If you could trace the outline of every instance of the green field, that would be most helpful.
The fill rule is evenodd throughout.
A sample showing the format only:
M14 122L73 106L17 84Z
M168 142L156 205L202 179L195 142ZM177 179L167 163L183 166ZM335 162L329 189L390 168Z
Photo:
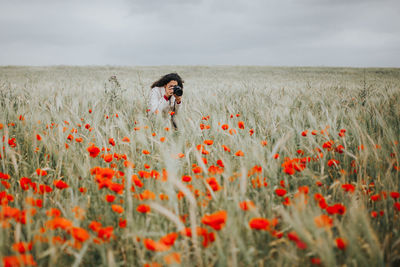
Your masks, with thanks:
M400 213L399 160L400 144L400 69L300 67L182 66L141 67L0 67L0 179L0 257L4 266L38 265L43 266L264 266L400 266ZM150 85L161 76L175 71L185 80L182 108L176 116L178 130L172 130L168 120L146 114Z

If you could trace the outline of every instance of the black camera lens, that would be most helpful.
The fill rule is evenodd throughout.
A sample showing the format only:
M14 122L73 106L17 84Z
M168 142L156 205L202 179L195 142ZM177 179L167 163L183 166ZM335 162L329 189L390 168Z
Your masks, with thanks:
M177 96L181 96L183 95L183 91L181 87L178 85L177 85L173 87L174 94Z

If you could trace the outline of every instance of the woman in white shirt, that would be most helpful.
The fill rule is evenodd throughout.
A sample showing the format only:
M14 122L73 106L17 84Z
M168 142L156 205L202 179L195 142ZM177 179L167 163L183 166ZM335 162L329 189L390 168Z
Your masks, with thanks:
M178 93L180 88L182 93L184 80L176 73L171 73L161 77L160 79L154 82L151 86L151 90L149 108L149 114L157 114L161 113L163 117L167 118L169 114L170 115L174 127L176 128L176 124L172 118L176 115L182 104L182 94ZM175 91L174 95L174 87L179 86Z

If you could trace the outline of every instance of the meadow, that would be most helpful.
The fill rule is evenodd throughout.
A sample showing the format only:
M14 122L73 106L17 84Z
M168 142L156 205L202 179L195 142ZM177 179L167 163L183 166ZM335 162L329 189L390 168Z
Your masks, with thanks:
M131 67L71 67L65 66L43 67L4 67L0 68L0 257L3 266L314 266L400 266L400 189L399 184L400 120L400 69L301 67L187 66ZM182 109L175 115L179 130L174 130L165 119L147 114L150 85L161 76L176 71L185 80Z

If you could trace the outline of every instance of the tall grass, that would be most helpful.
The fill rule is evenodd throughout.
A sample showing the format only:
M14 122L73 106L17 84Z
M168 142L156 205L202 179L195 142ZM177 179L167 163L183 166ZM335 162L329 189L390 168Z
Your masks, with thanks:
M28 217L25 224L2 216L0 234L0 258L18 254L11 246L20 241L33 242L32 256L39 265L137 266L154 263L166 264L164 257L172 252L179 252L181 266L303 266L312 265L311 259L319 259L324 266L348 265L353 266L394 266L400 263L399 211L395 207L390 192L399 192L399 176L398 165L400 124L400 69L230 67L61 67L1 67L0 72L0 124L1 147L0 172L10 175L10 187L0 189L15 198L2 206L3 211L7 205L23 211L33 207L25 201L29 197L43 200L43 207L34 207L37 213ZM146 115L149 85L160 76L176 70L185 80L183 107L176 118L180 129L167 131L165 127L171 127L164 119ZM123 154L137 166L132 169L124 167L123 160L112 159L116 169L125 173L123 194L117 194L106 188L100 190L90 170L97 166L110 167L100 156L90 157L87 149L92 143L99 147L111 148L110 153ZM69 231L42 229L51 218L45 213L51 208L59 209L62 216L90 233L90 238L78 246L72 244L74 240ZM146 238L157 240L171 232L179 232L185 227L192 228L192 238L180 235L169 251L155 252L147 249L142 241ZM333 219L331 227L317 227L315 217L327 213L314 198L315 193L322 194L329 206L340 202L347 208L344 214L328 215ZM307 163L305 169L292 175L283 172L282 164L287 158L317 157L318 148L324 155ZM161 174L165 168L169 179L141 178L144 186L131 191L132 182L130 177L145 169L144 163ZM249 221L256 217L279 220L275 230L284 234L280 239L270 231L250 229ZM226 224L218 232L202 223L203 216L222 210L227 212ZM101 222L103 226L113 226L115 238L96 244L97 233L88 228L91 221ZM51 186L54 191L43 195L21 189L20 177L28 177L34 182ZM215 233L215 241L204 248L203 237L195 231L199 226ZM115 213L104 197L112 193L125 212ZM283 198L276 195L275 191L284 182L291 205L283 205ZM225 166L222 174L207 174L208 167L215 164L221 159ZM322 146L330 140L345 147L341 154ZM142 200L137 196L146 189L158 196L153 200ZM214 176L222 189L214 192L205 179ZM140 214L135 208L144 202L152 208L150 213ZM252 200L256 207L248 211L241 210L239 203ZM53 180L64 180L70 187L60 190L53 185ZM192 170L193 163L202 166L202 177L196 178ZM301 247L287 237L294 231L305 246ZM335 239L340 237L347 243L345 250L338 249ZM354 193L343 191L342 184L354 184ZM191 188L180 178L184 175L192 175ZM299 186L309 186L309 194L297 194ZM75 206L84 209L84 218L77 218ZM210 153L204 156L197 148L202 143ZM236 135L221 128L224 123L235 129ZM70 134L84 139L81 143L67 139ZM48 175L41 177L35 173L38 168L46 170ZM249 174L255 165L262 167L261 173ZM119 218L128 220L125 229L118 226ZM338 159L339 165L328 166L329 159ZM268 183L257 187L256 176ZM9 138L16 138L16 148L8 144ZM244 121L245 129L238 129L238 121ZM209 125L211 129L201 130L200 123ZM111 137L117 142L114 148L108 143ZM62 237L62 242L52 242L54 236ZM207 146L202 142L213 139L213 145ZM379 194L380 199L374 202L370 196ZM167 195L168 200L160 200L159 193ZM239 157L234 155L239 149L245 156ZM108 79L115 74L118 84ZM344 137L338 136L341 129L346 129ZM221 145L229 147L232 152L225 152ZM113 181L122 184L122 179L114 177ZM122 142L123 137L129 137L130 143ZM178 198L178 192L183 192L184 198ZM177 158L178 153L184 153L184 158ZM81 193L78 188L86 188L86 193ZM142 150L151 151L148 155L142 154ZM378 213L376 218L370 215L373 211ZM187 216L186 221L180 221L183 215ZM300 148L305 155L297 154ZM36 140L37 133L43 138ZM306 129L309 134L301 136Z

